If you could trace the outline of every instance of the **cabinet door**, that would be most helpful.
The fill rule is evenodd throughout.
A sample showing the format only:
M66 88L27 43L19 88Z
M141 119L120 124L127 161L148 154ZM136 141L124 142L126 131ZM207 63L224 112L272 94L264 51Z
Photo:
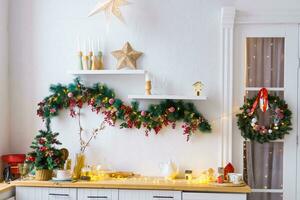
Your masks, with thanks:
M118 190L110 189L78 189L78 200L114 200L118 200Z
M16 190L16 200L65 200L63 199L70 200L77 200L77 189L65 188L49 188L31 187L17 187Z
M184 192L182 195L182 200L246 200L246 194L241 194L223 193L194 193Z
M47 194L48 200L77 200L77 189L71 188L48 188L48 192Z
M119 190L119 200L181 200L181 191L166 191L148 190Z
M48 198L48 190L47 188L31 187L16 187L16 200L47 200Z

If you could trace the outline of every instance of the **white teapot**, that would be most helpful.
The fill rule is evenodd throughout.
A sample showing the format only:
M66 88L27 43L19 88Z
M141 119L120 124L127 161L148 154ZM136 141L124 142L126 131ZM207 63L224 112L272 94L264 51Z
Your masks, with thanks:
M161 163L160 165L160 169L162 173L163 176L167 179L173 179L177 177L175 176L177 176L179 172L179 168L177 167L175 163L174 163L170 160L169 162L165 163Z

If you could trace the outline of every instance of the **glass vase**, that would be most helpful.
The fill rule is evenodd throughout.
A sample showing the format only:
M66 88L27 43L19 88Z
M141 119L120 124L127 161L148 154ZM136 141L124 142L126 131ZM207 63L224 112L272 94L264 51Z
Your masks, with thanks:
M75 166L74 166L72 178L76 180L80 179L82 169L85 165L85 155L83 153L80 153L76 154L76 157Z

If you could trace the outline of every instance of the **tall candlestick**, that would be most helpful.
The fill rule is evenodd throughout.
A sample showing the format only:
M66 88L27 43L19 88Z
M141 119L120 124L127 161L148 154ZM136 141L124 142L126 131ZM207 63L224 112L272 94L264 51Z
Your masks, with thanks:
M79 63L78 61L79 69L82 70L83 70L83 66L82 59L83 54L80 47L80 40L78 36L77 39L77 47L78 55L78 59Z
M88 67L90 71L92 69L93 61L93 54L91 42L90 37L89 40L89 56L88 54L89 58L89 66Z
M146 80L145 91L146 96L147 95L151 95L151 91L152 87L151 82L149 79L147 82Z

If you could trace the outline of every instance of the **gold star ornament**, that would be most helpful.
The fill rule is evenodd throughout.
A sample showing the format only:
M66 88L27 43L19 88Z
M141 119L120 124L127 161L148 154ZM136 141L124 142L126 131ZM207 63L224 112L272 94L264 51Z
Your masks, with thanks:
M130 3L125 0L108 0L103 3L102 2L98 3L94 9L89 13L89 17L99 13L103 11L105 12L108 17L111 15L113 15L117 17L117 18L123 22L124 22L124 19L121 12L120 7L128 4Z
M129 42L126 42L126 43L122 49L122 50L113 51L112 54L118 61L117 66L118 70L119 69L130 67L129 68L135 69L137 68L136 63L137 59L144 53L136 51L131 47L131 46Z

